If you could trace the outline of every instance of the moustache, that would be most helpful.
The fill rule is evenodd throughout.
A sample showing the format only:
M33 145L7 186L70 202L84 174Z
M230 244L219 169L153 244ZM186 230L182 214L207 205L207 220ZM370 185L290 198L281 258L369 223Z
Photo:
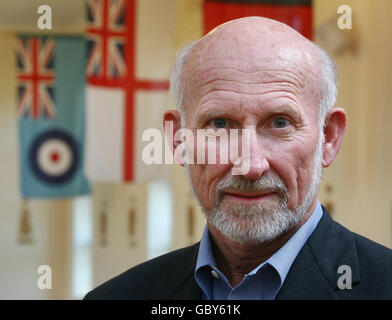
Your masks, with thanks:
M215 198L217 203L219 203L226 192L232 191L236 191L252 193L263 192L275 192L279 195L282 200L287 200L288 195L288 191L286 186L284 182L281 178L269 175L264 175L256 180L249 180L244 178L240 176L231 176L230 178L220 181L217 185L215 190L216 196Z

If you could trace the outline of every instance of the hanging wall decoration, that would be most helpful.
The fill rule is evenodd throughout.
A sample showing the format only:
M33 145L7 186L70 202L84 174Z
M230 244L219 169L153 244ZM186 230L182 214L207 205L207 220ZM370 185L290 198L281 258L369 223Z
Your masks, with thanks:
M142 5L142 1L134 0L124 0L120 1L110 0L87 0L87 21L88 59L86 69L87 84L86 163L86 174L91 181L102 182L123 182L146 181L168 177L168 169L161 165L144 165L139 144L141 140L143 128L151 128L160 129L162 125L161 115L162 109L168 102L161 97L169 96L169 67L163 80L159 71L166 58L164 54L170 47L170 43L164 48L150 49L147 55L136 55L138 47L147 39L151 30L137 30L138 21L150 19L149 13L137 9ZM154 78L150 79L140 78L137 71L141 68L142 63L147 64L154 74ZM170 33L168 26L163 26L159 33ZM142 91L145 99L141 104L137 97ZM145 36L137 37L139 31ZM156 96L159 92L165 93L161 96Z
M107 201L105 200L101 200L99 212L99 242L100 246L104 247L107 246L108 240L108 220L107 205Z
M189 244L192 244L194 242L195 234L195 210L194 210L192 194L189 194L188 199L187 215L186 220L187 218L187 232L188 240Z
M329 184L327 184L325 188L327 197L329 197L323 202L324 206L325 206L332 217L334 217L333 216L335 212L335 206L331 198L332 197L333 189L331 185Z
M292 27L306 37L312 39L312 0L204 0L204 33L207 33L217 26L230 20L248 16L260 16L276 20L284 23Z
M83 37L47 36L19 35L15 38L17 96L16 111L18 118L19 148L22 206L18 242L25 244L32 243L31 232L32 228L26 201L38 198L50 199L70 197L90 193L89 185L83 173L84 137L85 76L84 72L86 56L86 42Z
M19 226L18 241L19 244L31 244L33 243L32 234L32 229L29 214L28 205L28 201L27 199L23 199Z
M89 185L83 174L84 136L84 130L85 76L84 72L86 43L84 38L77 37L18 36L16 40L17 74L17 113L19 117L19 134L21 181L21 193L24 198L59 198L70 197L90 193Z
M127 217L128 221L128 230L129 244L132 248L137 246L137 230L136 226L137 221L136 206L136 202L135 197L131 197L130 200L130 204L128 209L128 213Z

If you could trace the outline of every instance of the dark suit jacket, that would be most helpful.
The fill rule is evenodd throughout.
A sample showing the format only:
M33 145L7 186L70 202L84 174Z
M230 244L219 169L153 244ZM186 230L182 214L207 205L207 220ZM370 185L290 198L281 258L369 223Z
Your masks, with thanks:
M323 206L323 216L316 228L297 256L278 294L276 299L392 299L392 250L382 246L348 230L333 220ZM194 278L194 272L198 253L199 243L195 245L178 250L153 259L134 267L94 289L86 295L84 299L201 299L202 293ZM352 289L339 289L338 278L349 273L338 273L338 268L342 265L350 266L352 273Z

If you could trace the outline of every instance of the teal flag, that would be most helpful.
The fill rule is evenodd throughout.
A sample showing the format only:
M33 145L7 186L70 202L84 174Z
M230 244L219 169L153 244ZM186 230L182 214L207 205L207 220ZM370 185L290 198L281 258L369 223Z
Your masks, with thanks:
M19 129L21 180L21 192L24 197L56 198L69 197L89 193L90 189L83 172L85 109L85 81L86 41L81 37L54 37L32 36L17 36L16 41L17 73L18 92L17 97L17 112L19 119Z

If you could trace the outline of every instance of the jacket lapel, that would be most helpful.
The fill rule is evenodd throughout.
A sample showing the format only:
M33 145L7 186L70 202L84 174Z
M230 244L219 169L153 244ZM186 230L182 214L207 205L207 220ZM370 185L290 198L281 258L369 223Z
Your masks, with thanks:
M318 225L302 249L294 262L276 299L339 299L338 279L342 274L338 273L339 266L345 265L350 267L352 274L352 285L360 280L359 268L355 241L352 233L339 224L332 220L327 210L323 207L323 216Z
M199 248L200 243L196 243L198 244L193 245L189 253L181 259L181 261L177 264L175 269L173 270L173 274L179 279L175 282L168 284L168 287L172 288L171 292L168 299L179 300L198 300L202 299L202 291L196 282L194 276L194 272L196 264Z
M305 244L292 266L287 276L283 285L276 298L277 300L297 299L302 300L333 299L338 299L333 289L324 277L319 268L313 256L308 243Z
M184 283L174 295L169 299L178 300L201 300L202 298L202 291L196 282L192 273L192 276L190 276L188 281Z

